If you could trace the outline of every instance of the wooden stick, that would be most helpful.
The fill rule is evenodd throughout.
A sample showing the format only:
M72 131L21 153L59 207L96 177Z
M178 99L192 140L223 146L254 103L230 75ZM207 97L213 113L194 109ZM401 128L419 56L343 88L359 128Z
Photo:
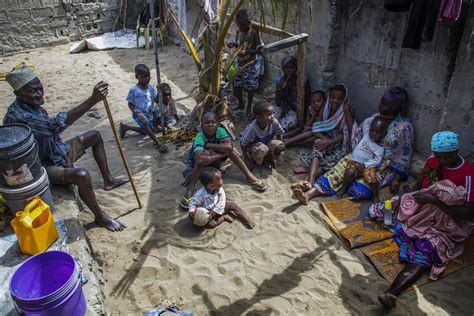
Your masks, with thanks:
M103 102L114 136L116 142L123 162L126 170L134 193L140 209L142 208L142 204L141 202L131 173L124 153L123 150L121 142L117 132L110 108L108 103L107 98L104 98Z
M271 53L297 45L307 42L308 38L308 34L304 33L302 33L288 38L282 39L278 41L263 45L263 49L264 53Z
M305 73L305 41L297 46L297 105L297 113L299 125L301 128L305 124L304 120L305 110L305 79L304 81Z

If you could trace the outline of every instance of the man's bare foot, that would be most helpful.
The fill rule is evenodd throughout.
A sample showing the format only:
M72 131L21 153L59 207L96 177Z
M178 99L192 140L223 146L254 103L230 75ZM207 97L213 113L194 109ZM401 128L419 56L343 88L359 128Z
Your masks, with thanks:
M115 220L105 213L102 213L101 216L96 216L95 223L100 226L105 228L110 231L115 232L119 231L123 231L126 226L120 222L116 220Z
M378 298L379 302L385 306L391 308L395 308L397 303L397 297L394 295L389 293L385 293L378 296Z
M224 219L226 222L233 223L234 219L229 215L224 215Z
M290 187L292 190L299 189L300 189L304 192L305 192L311 189L312 187L307 180L303 180L292 184Z
M106 183L105 182L104 189L105 191L109 191L114 189L125 184L129 182L129 179L127 178L120 177L118 178L114 178Z
M304 193L301 189L297 188L298 189L293 190L294 196L304 205L308 205L308 200Z
M250 221L248 222L243 222L244 226L248 229L250 230L254 228L256 224L254 223L256 222Z

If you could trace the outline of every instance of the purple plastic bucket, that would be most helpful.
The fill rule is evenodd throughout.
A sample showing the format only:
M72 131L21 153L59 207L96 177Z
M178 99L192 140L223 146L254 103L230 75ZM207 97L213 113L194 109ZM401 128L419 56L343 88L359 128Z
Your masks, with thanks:
M81 285L80 270L73 257L67 253L60 251L48 251L36 255L30 258L21 265L15 272L10 283L10 293L18 309L25 315L42 315L46 316L66 315L81 316L85 314L86 308L86 304Z

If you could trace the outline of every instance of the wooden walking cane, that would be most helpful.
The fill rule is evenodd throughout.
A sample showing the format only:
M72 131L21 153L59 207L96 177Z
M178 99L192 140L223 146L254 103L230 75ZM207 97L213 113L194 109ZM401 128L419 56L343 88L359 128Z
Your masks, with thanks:
M123 162L126 170L134 193L140 209L142 208L142 206L138 193L129 168L122 146L120 139L116 130L115 125L110 108L108 103L107 98L104 98L103 101L106 112L113 132L114 136L116 142Z

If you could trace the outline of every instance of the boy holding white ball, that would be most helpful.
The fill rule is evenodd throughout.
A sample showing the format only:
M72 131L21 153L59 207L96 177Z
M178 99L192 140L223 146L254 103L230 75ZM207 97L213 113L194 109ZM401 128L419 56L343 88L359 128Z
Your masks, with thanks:
M249 229L253 228L255 224L242 209L232 202L227 201L223 187L223 182L221 173L218 169L210 167L205 167L201 173L200 180L203 186L194 195L189 205L189 215L194 224L201 227L214 228L226 221L232 223L234 219L228 214L231 213L241 220L244 225Z

